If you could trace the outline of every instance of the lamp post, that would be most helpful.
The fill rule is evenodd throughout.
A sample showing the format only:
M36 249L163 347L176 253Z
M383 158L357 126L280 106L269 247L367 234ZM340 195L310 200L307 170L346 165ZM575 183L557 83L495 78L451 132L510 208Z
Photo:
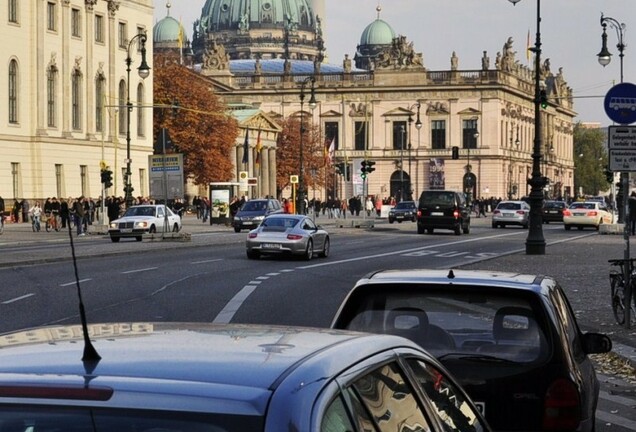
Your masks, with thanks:
M514 131L514 122L510 131L510 151L509 174L509 187L508 196L509 200L512 200L514 195L513 186L513 170L512 166L513 160L513 140L512 136ZM518 151L520 143L519 136L519 127L517 124L516 133L516 138L514 141L517 151Z
M413 108L417 108L417 115L415 123L415 126L418 131L418 142L419 140L419 132L422 126L422 123L420 119L420 102L417 102L409 108L409 119L408 117L409 131L408 153L409 181L409 194L408 199L411 200L413 199L412 194L413 190L412 187L412 183L411 179L412 177L411 160L412 162L411 155L412 145L411 141L412 139L411 126L413 122L412 112L410 112Z
M405 142L405 127L402 125L400 128L401 135L400 152L400 187L399 191L400 195L399 198L399 202L403 201L404 191L404 178L403 153Z
M542 141L541 100L541 76L540 72L541 42L541 35L540 30L541 16L540 12L541 0L537 0L537 12L536 19L537 27L535 43L534 47L529 49L535 53L535 68L534 73L535 88L534 99L535 117L534 121L535 129L535 134L533 146L532 161L533 159L531 177L527 182L531 186L530 201L529 231L526 241L526 254L531 255L544 255L546 243L543 234L542 206L543 200L543 189L545 181L541 174L541 168L540 164L541 160ZM521 0L508 0L514 5Z
M299 94L301 111L300 130L299 163L298 192L296 207L296 214L305 214L304 203L304 192L303 159L304 137L305 130L304 123L304 110L305 89L307 84L311 83L309 106L313 111L317 104L315 97L315 76L309 76L301 82L300 96Z
M130 98L130 76L132 60L130 51L133 44L136 40L139 40L142 59L138 71L139 76L143 79L147 78L150 72L150 68L146 62L146 51L145 44L147 40L146 32L135 34L135 36L129 41L127 48L126 67L127 77L127 81L126 85L127 89L127 119L126 142L126 163L125 186L124 188L126 209L132 205L132 192L133 190L131 182L131 132L130 128L131 112L133 108Z
M626 46L624 42L624 31L626 27L625 23L620 23L615 19L601 14L600 23L603 29L602 38L602 47L601 51L598 55L598 60L601 65L605 67L610 63L612 54L607 50L607 36L606 29L608 24L616 30L618 42L616 46L619 52L620 66L620 83L624 83L623 66L624 51ZM624 255L624 259L630 259L631 255L630 250L629 231L630 233L629 220L629 207L628 203L629 187L629 172L621 172L620 176L620 180L622 195L622 211L624 226L624 240L625 244ZM631 284L627 284L625 300L626 304L631 304L632 295L636 295L631 288ZM629 329L631 324L631 311L629 307L625 311L625 327ZM624 265L624 274L625 280L629 280L630 274L630 266Z

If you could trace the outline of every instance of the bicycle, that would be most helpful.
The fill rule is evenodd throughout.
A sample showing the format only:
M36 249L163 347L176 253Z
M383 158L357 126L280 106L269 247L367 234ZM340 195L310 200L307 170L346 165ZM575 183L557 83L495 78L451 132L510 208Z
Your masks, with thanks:
M50 232L52 230L59 231L60 224L58 219L59 215L56 213L52 212L46 216L45 227L46 232Z
M629 266L628 279L631 289L631 314L630 323L636 323L636 270L635 266L636 258L629 259L612 259L607 261L612 265L620 269L610 269L611 304L616 322L620 325L625 324L626 318L626 302L625 300L626 294L625 290L627 285L625 282L625 265L627 262Z

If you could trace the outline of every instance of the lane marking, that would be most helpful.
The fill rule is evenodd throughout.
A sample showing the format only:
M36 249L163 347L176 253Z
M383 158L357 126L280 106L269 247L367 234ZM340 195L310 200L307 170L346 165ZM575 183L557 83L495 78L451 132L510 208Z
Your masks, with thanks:
M2 302L2 304L10 304L33 296L36 294L31 293L25 295L8 300Z
M230 323L232 319L236 313L245 301L251 294L256 288L256 285L246 285L232 298L215 318L212 323L216 323L225 324Z
M150 271L158 269L158 267L153 267L149 268L139 269L122 272L121 274L129 274L143 272Z
M221 261L224 259L211 259L209 260L204 260L191 262L191 264L195 265L198 264L202 264L214 262Z
M82 279L78 281L74 281L66 283L61 284L58 286L62 287L65 287L75 285L79 282L80 284L84 282L90 281L93 279L91 278L85 278L87 279Z

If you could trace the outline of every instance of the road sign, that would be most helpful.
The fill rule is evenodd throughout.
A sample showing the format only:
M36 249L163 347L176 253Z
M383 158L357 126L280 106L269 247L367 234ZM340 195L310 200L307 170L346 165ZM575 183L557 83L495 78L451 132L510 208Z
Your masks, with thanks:
M610 126L608 129L608 149L636 149L636 126Z
M609 170L613 172L619 171L622 172L636 172L636 149L609 149Z
M636 122L636 85L629 83L620 83L620 84L613 86L606 94L604 102L604 109L609 118L615 122L624 125Z

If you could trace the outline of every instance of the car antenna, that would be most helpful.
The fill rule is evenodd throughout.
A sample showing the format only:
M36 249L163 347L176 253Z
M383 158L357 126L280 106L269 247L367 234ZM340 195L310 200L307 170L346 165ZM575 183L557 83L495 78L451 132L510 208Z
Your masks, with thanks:
M80 282L79 277L72 232L70 222L68 228L71 249L78 297L80 317L84 342L84 348L82 360L84 363L88 373L91 373L101 359L101 357L93 346L89 336L85 310L82 299Z
M449 279L454 279L455 277L454 273L452 269L450 269L447 277Z

